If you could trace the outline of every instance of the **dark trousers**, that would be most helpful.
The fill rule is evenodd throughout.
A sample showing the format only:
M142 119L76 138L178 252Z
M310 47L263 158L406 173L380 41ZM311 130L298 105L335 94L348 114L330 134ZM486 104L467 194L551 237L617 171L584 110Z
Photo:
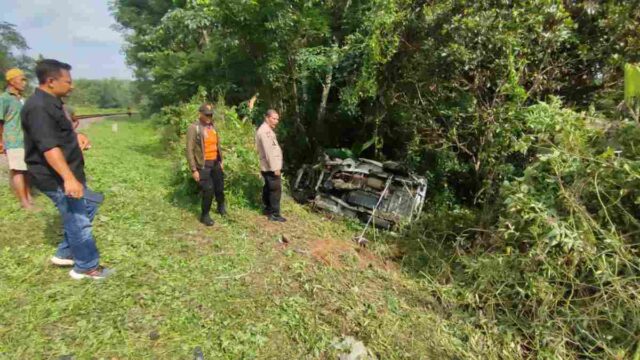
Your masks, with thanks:
M261 172L265 183L263 189L262 199L265 207L265 211L269 214L280 215L281 186L281 176L276 176L274 172Z
M224 174L218 161L205 161L205 165L204 168L199 170L200 178L200 185L202 192L202 215L208 214L211 208L214 195L218 206L218 212L224 207L225 200L224 197Z

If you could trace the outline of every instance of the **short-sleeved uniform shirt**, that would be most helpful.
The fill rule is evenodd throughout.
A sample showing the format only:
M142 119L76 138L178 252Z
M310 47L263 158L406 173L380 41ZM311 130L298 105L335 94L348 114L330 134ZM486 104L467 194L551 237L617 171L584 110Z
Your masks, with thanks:
M4 121L4 125L2 138L5 149L21 149L24 147L23 134L20 117L20 113L24 100L15 95L7 91L0 95L0 121Z
M76 134L71 123L67 118L63 109L63 102L58 98L37 88L35 93L26 100L21 112L22 125L24 130L25 158L29 174L34 184L42 191L54 191L58 188L63 188L63 180L48 163L44 156L45 152L58 146L63 153L64 157L77 180L84 184L86 180L84 170L84 162L83 155L78 143Z
M261 172L280 171L283 166L283 158L282 151L277 140L276 134L270 126L265 121L258 129L255 137L255 141L258 152Z

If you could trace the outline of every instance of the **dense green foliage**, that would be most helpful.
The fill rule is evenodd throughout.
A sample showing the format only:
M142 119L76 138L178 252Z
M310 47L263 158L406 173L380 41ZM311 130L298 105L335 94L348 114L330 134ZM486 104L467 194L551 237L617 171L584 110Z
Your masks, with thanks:
M268 106L282 111L286 162L293 167L301 162L312 161L324 147L360 148L374 141L362 154L382 159L403 160L430 179L430 199L421 224L412 228L397 245L404 250L403 266L428 280L446 303L456 303L474 325L498 324L507 347L515 347L521 355L553 358L590 357L629 357L640 350L637 335L640 330L638 293L640 226L640 159L637 147L640 130L623 102L623 65L640 61L640 1L506 1L481 2L456 0L434 1L403 0L285 1L139 1L119 0L114 3L114 14L127 33L127 57L146 92L151 109L189 100L202 86L211 97L223 96L228 103L239 104L258 93L258 113Z
M134 85L131 81L112 78L110 79L78 79L74 80L74 90L70 96L69 101L73 106L96 107L104 109L115 108L126 108L131 106L136 103L136 90Z
M26 41L22 35L18 32L13 24L2 21L0 21L0 73L3 74L9 69L13 67L18 67L24 70L30 78L31 76L33 67L35 63L33 59L24 53L29 48ZM0 87L4 89L5 85L5 80L3 75L0 79Z
M607 121L561 108L558 102L534 105L522 110L518 117L524 133L513 145L515 150L530 154L527 166L518 176L504 181L492 191L497 198L494 207L485 212L443 201L429 210L422 220L425 224L402 242L407 247L406 267L429 274L447 289L442 298L462 304L480 317L476 321L497 321L504 326L505 338L524 336L521 343L522 353L548 358L569 358L580 356L609 358L628 357L636 350L637 340L634 336L640 328L640 303L637 298L640 267L638 231L640 227L640 162L635 144L640 134L637 124L620 124L618 128L609 128ZM488 216L496 216L495 220L487 221Z
M253 148L254 127L251 122L241 120L236 111L235 107L226 106L220 98L216 106L216 115L214 119L219 129L225 130L220 135L221 141L224 145L224 156L227 168L234 169L225 174L226 191L233 204L250 206L252 198L245 193L252 192L261 187L259 179L254 176L246 176L250 174L256 174L255 165L258 160L257 155ZM188 126L197 120L197 109L206 99L206 93L202 90L189 102L164 107L156 119L164 128L164 138L169 148L173 149L174 155L179 161L178 168L175 173L174 182L176 189L176 195L191 198L193 202L197 202L195 195L199 190L192 178L192 173L186 159L185 152L186 134Z

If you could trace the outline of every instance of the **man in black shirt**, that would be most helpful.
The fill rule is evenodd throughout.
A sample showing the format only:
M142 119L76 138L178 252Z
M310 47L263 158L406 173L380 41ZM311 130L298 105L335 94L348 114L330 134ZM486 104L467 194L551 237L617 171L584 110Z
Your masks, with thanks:
M39 62L36 67L36 74L40 85L22 108L21 115L25 144L25 159L30 177L34 184L53 201L62 216L64 231L64 238L58 248L56 255L51 258L52 263L61 266L74 266L69 275L75 279L103 279L111 272L99 265L99 255L92 232L92 223L101 199L98 195L86 187L83 155L71 122L66 116L61 98L69 94L73 88L70 72L71 66L56 60L46 59Z

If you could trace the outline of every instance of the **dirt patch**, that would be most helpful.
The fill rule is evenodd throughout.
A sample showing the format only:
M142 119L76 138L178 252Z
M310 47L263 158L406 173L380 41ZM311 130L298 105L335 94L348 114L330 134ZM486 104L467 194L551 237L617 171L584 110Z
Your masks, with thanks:
M319 238L311 234L307 228L308 224L292 217L285 223L273 223L263 216L254 216L254 231L264 235L261 245L265 240L271 242L280 251L291 250L304 256L309 256L318 263L335 268L365 268L374 267L388 271L396 268L395 264L380 257L366 248L358 246L355 242L344 239L338 239L330 237Z
M344 266L344 261L347 260L346 257L351 257L356 254L355 249L351 246L343 241L339 241L332 239L323 239L321 240L317 240L310 244L310 255L316 260L326 265L333 267L340 268Z
M286 224L280 223L275 223L268 220L266 216L259 216L257 215L253 217L253 221L256 225L255 229L268 235L269 236L273 236L277 234L281 233L287 229Z
M360 260L359 264L362 268L369 267L374 267L386 270L387 271L392 271L399 270L397 263L381 257L366 249L361 247L357 247L356 251L358 254Z
M342 268L353 264L362 269L372 267L380 268L386 270L391 270L393 265L385 261L365 248L360 247L355 244L349 243L343 240L329 239L323 239L310 242L309 253L312 258L321 263L336 268Z
M183 236L183 240L193 244L194 245L198 246L200 248L209 245L213 243L213 238L211 234L205 235L204 236L203 232L197 232L199 233L183 235L177 234L176 233L176 238L180 238L180 236ZM200 224L196 225L200 227Z

